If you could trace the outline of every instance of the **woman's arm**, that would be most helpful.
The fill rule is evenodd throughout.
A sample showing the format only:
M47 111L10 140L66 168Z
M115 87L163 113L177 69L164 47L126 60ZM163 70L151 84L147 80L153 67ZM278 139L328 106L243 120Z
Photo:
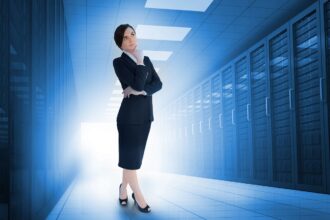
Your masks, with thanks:
M117 58L113 60L113 64L115 72L117 76L120 81L128 85L133 89L137 91L141 91L144 89L147 76L147 68L143 65L137 65L135 74L134 72L133 74L126 66L126 64L121 61L120 58Z
M145 94L149 96L151 95L158 91L162 88L162 83L159 77L154 68L152 63L149 58L148 56L147 58L150 63L150 64L152 68L152 79L150 83L145 84L144 89L144 91L147 93Z
M124 96L124 98L129 98L129 97L131 94L133 95L137 95L135 96L140 95L144 95L145 97L146 93L145 91L137 91L133 89L129 86L125 88L122 93Z

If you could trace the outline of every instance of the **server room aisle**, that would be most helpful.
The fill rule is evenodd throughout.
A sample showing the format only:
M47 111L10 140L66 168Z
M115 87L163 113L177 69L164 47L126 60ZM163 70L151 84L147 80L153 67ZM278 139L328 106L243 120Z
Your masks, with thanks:
M70 219L92 219L167 219L241 219L311 219L315 220L320 219L330 219L330 195L307 192L255 185L187 176L170 174L150 173L140 173L140 183L147 199L153 211L148 214L140 213L134 205L133 201L130 197L128 207L120 207L118 203L118 186L120 178L120 173L115 171L111 171L106 175L103 173L81 176L71 185L53 210L48 216L48 220L59 219L59 220ZM131 194L129 189L128 193Z

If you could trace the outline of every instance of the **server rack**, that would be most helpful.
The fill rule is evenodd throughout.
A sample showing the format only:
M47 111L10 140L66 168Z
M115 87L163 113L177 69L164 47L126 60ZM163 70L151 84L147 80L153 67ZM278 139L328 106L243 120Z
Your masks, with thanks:
M281 28L270 36L269 37L269 68L271 103L270 102L272 127L272 152L273 158L272 163L273 167L272 172L272 178L274 183L285 186L285 185L292 186L294 169L293 163L294 161L293 141L291 125L293 124L292 118L293 104L292 99L293 93L292 80L292 76L290 73L291 67L289 58L290 58L290 48L289 44L290 40L287 24L284 28Z
M5 169L10 171L10 178L0 180L5 180L8 187L7 201L9 205L9 219L44 219L56 201L71 179L70 172L63 172L63 163L69 164L74 161L65 161L58 156L71 146L67 141L70 134L78 128L78 121L72 113L76 111L76 101L74 79L64 20L63 2L59 0L51 0L47 1L39 0L32 1L28 0L22 1L14 0L12 1L1 1L1 8L2 18L7 21L1 30L0 37L6 40L1 41L2 63L6 69L6 72L1 65L1 77L6 86L1 85L0 112L0 142L5 141L2 135L7 136L7 159L10 159L10 166ZM67 122L70 117L72 124L63 126L63 122ZM61 68L56 69L54 59L59 60L55 63ZM0 191L0 199L4 197ZM2 17L5 10L6 16ZM57 40L54 35L58 35Z
M182 160L183 172L186 173L188 172L189 168L189 156L188 152L189 144L189 138L188 140L189 134L189 129L188 122L189 124L188 115L188 110L187 106L188 104L188 100L187 96L184 96L182 99L182 111L181 115L182 125L183 139L182 146L178 146L181 148L182 148L183 153Z
M223 178L224 168L223 170L224 165L223 160L224 162L223 141L223 125L222 102L222 93L221 76L218 71L211 79L212 105L212 123L211 127L212 127L213 150L214 154L212 155L213 159L213 167L214 171L213 172L213 176L217 178Z
M207 80L211 81L212 107L211 111L214 169L213 174L218 178L230 178L240 181L320 192L329 192L330 187L329 121L328 113L329 81L327 74L330 68L329 29L329 1L321 0L303 11L226 65L197 86L203 88L203 100L207 92ZM198 115L195 111L195 115L186 120L192 122L192 137L194 134L194 124L198 123ZM208 112L203 113L203 122L207 121ZM190 147L194 144L200 144L193 139L187 138L191 142ZM246 87L248 91L244 94L241 89ZM245 69L247 69L247 77L245 80ZM195 88L188 93L193 94ZM203 131L207 128L203 125ZM207 142L200 146L204 147Z
M329 106L328 106L330 94L330 85L329 87L330 82L329 78L330 64L330 2L327 0L320 1L321 19L321 32L324 33L323 37L321 38L322 48L325 48L324 50L322 49L322 61L323 67L322 71L325 73L323 83L324 87L323 89L324 99L326 104L324 104L325 120L327 123L324 130L325 144L326 148L325 149L326 158L327 178L327 192L330 193L330 156L329 139L330 133L329 126L330 122L329 111Z
M187 127L189 132L188 133L187 137L188 141L188 145L185 147L187 152L188 155L189 153L189 170L188 174L194 175L195 174L195 167L191 166L195 163L195 151L196 145L195 138L194 119L194 96L193 91L189 91L187 95L187 104L188 102L187 111L187 115L188 121ZM193 163L190 162L193 161Z
M297 183L299 188L310 190L321 191L325 191L325 169L324 146L324 138L321 131L323 126L322 105L322 92L320 92L322 79L320 49L320 27L318 24L318 8L315 5L305 10L301 16L298 16L291 21L292 27L293 52L294 60L292 57L295 77L294 79L295 89L295 103L296 123L297 169Z
M9 137L9 122L8 120L10 116L9 107L9 39L8 35L9 27L9 17L8 13L9 5L9 1L0 1L0 17L1 21L0 38L0 51L1 55L0 70L0 129L0 204L2 208L0 211L0 216L4 216L4 218L8 218L10 198L9 191L9 182L10 178L9 171L9 158L10 154L9 152L10 148Z
M222 97L223 119L223 148L225 157L224 160L224 174L226 178L235 178L235 173L236 168L235 164L236 162L235 147L234 133L235 117L234 95L233 86L233 70L232 66L228 66L221 72L222 78Z
M31 22L31 1L25 1L23 2L14 0L9 2L9 23L10 21L9 32L10 58L9 59L10 67L9 82L10 80L9 95L9 100L10 104L9 111L11 114L9 119L10 137L10 156L11 163L10 172L11 178L10 182L11 186L9 217L13 219L22 219L27 216L29 217L32 215L31 204L27 201L31 201L31 194L29 190L31 186L31 160L31 156L28 149L31 145L31 94L31 58L30 54L31 48L31 36L30 32ZM19 206L20 212L16 211ZM24 42L22 39L26 39Z
M169 131L169 146L170 146L167 150L167 158L172 158L172 157L176 158L177 154L174 154L172 151L177 148L176 147L175 130L170 126L177 122L175 122L175 105L173 105L169 107ZM176 160L172 161L168 165L170 171L174 171L177 170L176 164Z
M161 127L161 131L165 132L163 134L165 138L161 141L162 145L161 150L161 158L160 156L161 162L161 166L163 171L168 171L170 170L169 167L171 165L167 159L169 155L168 153L170 148L171 148L169 128L171 128L169 126L171 122L170 119L170 115L169 106L165 108L160 117Z
M194 139L195 140L194 147L194 151L193 155L194 155L195 166L195 170L196 174L202 176L205 168L205 166L202 155L204 154L204 150L202 144L203 143L202 138L203 140L202 133L202 120L201 122L202 114L202 91L200 86L199 86L195 88L194 89Z
M235 99L236 113L237 123L236 130L237 150L237 159L236 157L237 165L237 177L243 179L251 178L250 173L251 175L251 161L250 154L251 156L250 147L249 135L250 109L249 99L248 76L248 61L246 55L242 56L234 63L235 67Z
M251 88L251 101L252 109L251 107L252 127L253 125L252 131L253 133L252 138L253 142L254 162L254 178L256 181L265 182L269 181L268 174L269 176L269 168L268 164L269 156L269 145L267 142L267 117L270 114L269 109L269 98L267 95L267 87L266 64L266 55L264 42L252 50L250 54Z
M205 177L211 177L212 175L213 157L209 159L209 155L213 155L212 130L211 124L212 116L211 118L212 113L211 104L211 82L212 81L208 80L202 84L202 98L201 105L202 109L201 128L202 143L203 153L204 169L205 169L203 172Z
M183 161L183 159L185 152L184 148L181 146L186 146L184 145L184 141L183 122L183 116L182 112L184 107L183 105L183 101L184 97L180 97L177 104L176 115L177 131L176 133L178 138L176 139L178 140L175 145L176 145L176 149L178 149L179 156L177 161ZM180 163L180 165L179 169L180 173L184 173L184 167L183 163Z

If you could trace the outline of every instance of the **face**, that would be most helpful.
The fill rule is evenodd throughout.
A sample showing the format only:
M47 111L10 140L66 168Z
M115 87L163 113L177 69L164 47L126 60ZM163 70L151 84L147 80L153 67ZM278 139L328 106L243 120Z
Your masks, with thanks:
M123 40L121 47L121 49L122 49L129 52L133 52L137 46L137 43L136 34L134 30L132 28L128 27L125 31L124 33Z

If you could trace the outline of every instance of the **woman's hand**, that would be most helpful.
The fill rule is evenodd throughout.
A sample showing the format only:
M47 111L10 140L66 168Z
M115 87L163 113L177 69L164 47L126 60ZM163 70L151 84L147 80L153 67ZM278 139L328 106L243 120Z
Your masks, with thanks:
M133 50L132 54L137 60L137 64L143 64L143 58L144 56L142 50L137 49L137 46L134 51Z
M133 89L129 86L128 87L124 89L122 93L124 96L124 98L129 98L130 95L146 95L146 92L144 91L137 91Z

